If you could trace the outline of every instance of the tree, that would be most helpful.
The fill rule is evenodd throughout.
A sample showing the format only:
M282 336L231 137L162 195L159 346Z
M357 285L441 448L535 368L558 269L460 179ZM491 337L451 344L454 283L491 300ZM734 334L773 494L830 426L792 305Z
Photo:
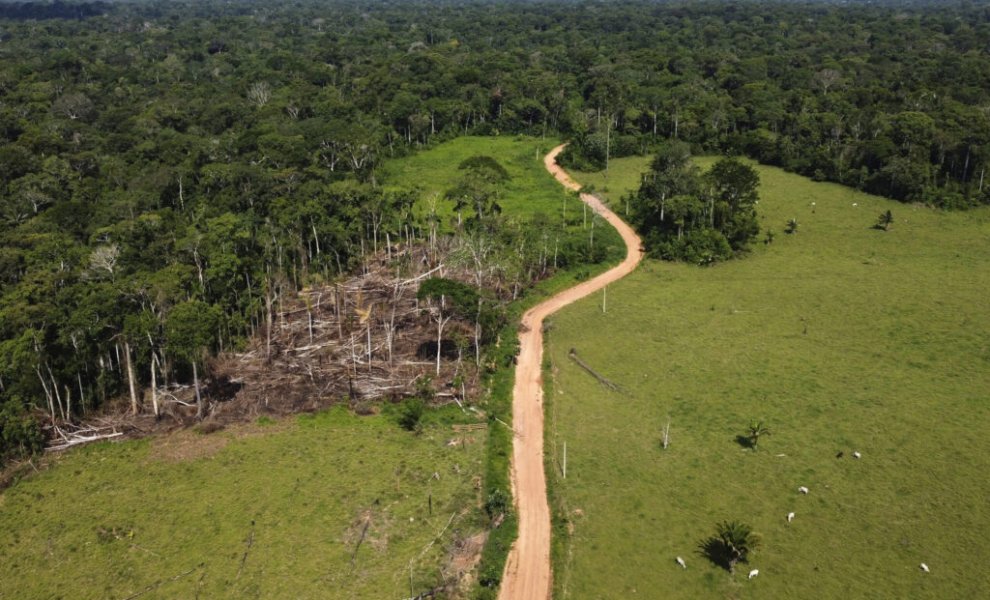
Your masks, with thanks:
M177 304L169 313L165 325L165 337L171 352L192 366L194 385L197 403L197 419L203 419L203 404L199 385L198 368L213 345L221 318L221 313L217 308L196 299Z
M748 428L748 439L751 447L755 450L758 448L758 444L761 436L768 436L772 433L768 426L767 427L763 421L752 421Z
M701 542L701 551L709 560L733 573L737 562L747 562L750 553L760 546L760 538L749 525L735 521L725 521L716 525L716 534Z
M892 213L889 209L887 211L880 213L874 226L875 229L881 229L887 232L893 221Z
M458 215L458 227L462 224L462 211L466 208L473 210L474 215L467 220L470 226L480 228L491 224L491 219L501 213L501 207L498 202L501 192L500 185L509 180L508 172L493 158L486 156L474 156L461 162L458 168L464 172L452 188L445 193L446 197L455 203L454 208Z
M758 197L759 176L756 170L734 158L726 158L718 161L704 177L709 185L710 218L712 227L722 233L735 251L745 249L749 242L758 234L759 228L756 217L755 207Z
M656 256L669 260L682 260L700 264L708 264L730 258L733 254L744 251L759 232L755 209L759 177L754 169L735 159L722 159L703 177L691 162L688 145L678 142L664 144L657 154L637 193L629 200L633 210L633 218L644 238L648 250Z

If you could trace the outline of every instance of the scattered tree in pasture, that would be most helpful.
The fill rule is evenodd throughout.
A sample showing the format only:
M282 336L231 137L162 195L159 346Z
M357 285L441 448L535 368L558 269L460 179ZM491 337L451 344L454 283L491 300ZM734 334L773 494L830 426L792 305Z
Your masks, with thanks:
M749 555L761 545L760 537L755 533L749 525L735 521L724 521L716 525L716 531L714 535L702 541L700 547L702 554L717 565L726 569L733 574L738 562L748 562Z
M888 231L893 221L892 211L888 210L887 211L880 213L874 226L875 229L879 229L884 231Z
M752 421L748 427L748 431L747 438L751 447L755 450L758 449L758 446L761 436L768 436L772 433L769 427L762 421Z

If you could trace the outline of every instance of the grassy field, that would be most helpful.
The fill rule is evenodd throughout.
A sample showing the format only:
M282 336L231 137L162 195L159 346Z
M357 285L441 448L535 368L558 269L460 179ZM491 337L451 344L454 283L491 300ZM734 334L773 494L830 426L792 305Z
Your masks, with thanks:
M601 312L601 294L574 305L553 318L548 343L548 438L555 506L571 523L558 522L555 550L555 584L558 598L976 598L990 593L985 566L990 560L989 453L990 391L990 210L946 214L892 202L760 166L762 226L778 232L772 245L757 244L750 257L709 268L651 262L608 290L608 313ZM697 550L719 520L749 522L762 537L762 546L734 577L709 563ZM753 419L765 419L773 431L754 453L736 441ZM622 386L619 393L606 391L566 356L571 347L598 372ZM627 189L635 183L616 182L614 172L634 173L643 160L613 161L612 190ZM888 232L870 229L879 213L890 208L896 221ZM669 418L672 444L661 450L660 431ZM559 476L564 441L567 445L567 479ZM794 235L781 233L790 217L801 224ZM745 579L750 567L761 570L758 579ZM686 558L687 571L674 564L675 556Z
M479 155L494 157L507 170L511 178L505 185L499 202L506 216L526 218L541 212L556 218L563 211L571 211L570 218L580 210L579 200L566 192L544 169L543 156L559 143L555 140L524 137L461 137L416 154L389 162L383 172L386 185L404 189L418 189L420 198L419 210L428 211L430 203L435 201L438 213L449 218L453 215L453 202L442 197L464 173L457 168L464 159Z
M19 483L0 497L0 598L126 598L148 588L141 598L399 598L409 596L411 564L416 594L433 586L454 536L478 532L476 483L481 473L485 431L466 434L469 443L454 448L446 445L455 435L449 425L434 423L420 436L401 430L389 416L357 417L339 409L265 426L246 426L205 436L189 431L157 440L93 445L64 455L57 466ZM357 547L365 521L369 524L363 544Z

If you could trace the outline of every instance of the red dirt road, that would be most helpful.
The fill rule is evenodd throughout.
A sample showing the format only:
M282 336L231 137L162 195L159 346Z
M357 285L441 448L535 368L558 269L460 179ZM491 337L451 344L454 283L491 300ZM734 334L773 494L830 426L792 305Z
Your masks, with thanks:
M544 421L541 369L543 349L542 340L543 319L565 306L598 290L630 273L642 259L641 240L630 227L592 195L582 194L580 199L618 230L627 247L627 256L619 265L596 277L564 291L527 311L523 317L513 396L513 427L515 432L512 462L512 485L519 521L518 537L509 554L502 580L499 600L547 600L551 594L550 538L551 530L543 459ZM563 144L553 149L545 158L546 167L560 183L570 190L577 190L581 187L555 163L556 156L564 149Z

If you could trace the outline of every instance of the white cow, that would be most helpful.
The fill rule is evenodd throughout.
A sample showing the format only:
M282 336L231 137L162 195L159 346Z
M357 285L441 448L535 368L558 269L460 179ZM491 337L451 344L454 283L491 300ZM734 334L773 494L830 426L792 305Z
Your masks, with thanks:
M751 579L759 575L759 571L758 569L754 569L750 571L748 575L748 579Z

